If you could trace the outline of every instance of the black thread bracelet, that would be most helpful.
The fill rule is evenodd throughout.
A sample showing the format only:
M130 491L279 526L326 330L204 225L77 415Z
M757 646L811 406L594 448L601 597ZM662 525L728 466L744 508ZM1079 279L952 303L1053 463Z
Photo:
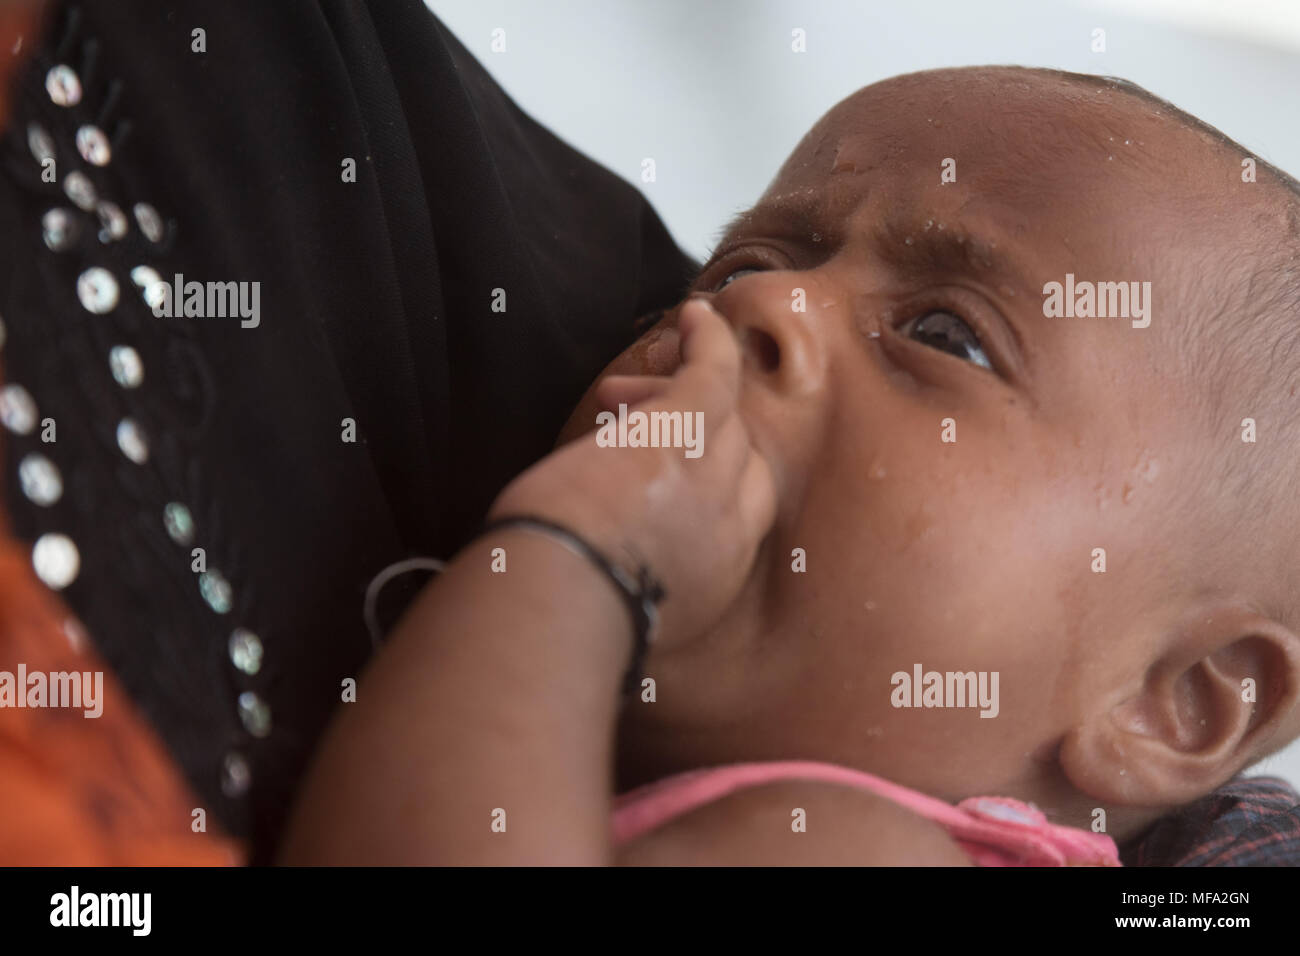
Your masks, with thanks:
M641 565L634 577L570 529L544 518L528 515L501 517L485 524L475 537L479 539L490 532L509 527L523 527L549 535L602 571L615 585L631 615L634 633L634 647L632 659L623 679L622 690L624 696L633 693L637 687L648 647L653 639L658 616L657 606L666 596L664 589L645 564Z

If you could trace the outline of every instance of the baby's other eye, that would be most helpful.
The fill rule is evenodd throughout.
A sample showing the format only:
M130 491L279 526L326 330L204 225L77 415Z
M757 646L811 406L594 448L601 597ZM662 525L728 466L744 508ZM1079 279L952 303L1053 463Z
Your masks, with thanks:
M755 268L745 267L736 269L726 275L720 283L717 283L712 291L719 292L734 280L746 274L755 273L763 270Z
M904 324L900 330L902 334L922 343L967 360L991 371L993 366L981 345L978 337L969 324L951 312L943 311L929 311Z

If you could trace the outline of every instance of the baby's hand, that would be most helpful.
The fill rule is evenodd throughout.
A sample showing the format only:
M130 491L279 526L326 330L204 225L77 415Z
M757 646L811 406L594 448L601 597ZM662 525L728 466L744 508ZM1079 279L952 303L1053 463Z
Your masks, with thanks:
M683 365L672 377L628 376L607 378L597 392L608 404L627 403L631 412L676 412L703 425L696 433L699 457L687 457L683 447L600 447L595 430L556 451L516 478L499 496L489 512L489 520L510 515L535 515L565 525L631 573L644 561L666 590L657 642L668 646L692 640L714 624L739 592L750 571L759 544L775 520L776 493L771 468L754 448L738 411L742 361L737 339L724 319L703 299L687 302L679 312Z

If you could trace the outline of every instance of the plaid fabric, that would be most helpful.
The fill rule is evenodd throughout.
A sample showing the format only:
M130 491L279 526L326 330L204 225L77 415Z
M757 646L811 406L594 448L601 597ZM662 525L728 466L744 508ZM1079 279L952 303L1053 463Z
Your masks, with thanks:
M1208 795L1159 820L1138 839L1121 848L1121 861L1127 866L1300 866L1300 795L1289 783L1275 776L1239 777Z

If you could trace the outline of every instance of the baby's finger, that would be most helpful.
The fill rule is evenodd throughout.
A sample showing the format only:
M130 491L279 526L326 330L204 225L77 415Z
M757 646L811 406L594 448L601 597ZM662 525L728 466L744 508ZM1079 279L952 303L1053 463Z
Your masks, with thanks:
M605 410L616 411L619 404L636 405L650 400L664 393L671 385L671 378L664 376L647 376L611 375L602 380L595 389L594 398Z
M674 390L682 400L691 402L695 410L702 411L719 425L730 413L736 402L740 386L742 359L736 336L727 321L703 299L693 299L683 306L679 314L683 366L674 379Z

